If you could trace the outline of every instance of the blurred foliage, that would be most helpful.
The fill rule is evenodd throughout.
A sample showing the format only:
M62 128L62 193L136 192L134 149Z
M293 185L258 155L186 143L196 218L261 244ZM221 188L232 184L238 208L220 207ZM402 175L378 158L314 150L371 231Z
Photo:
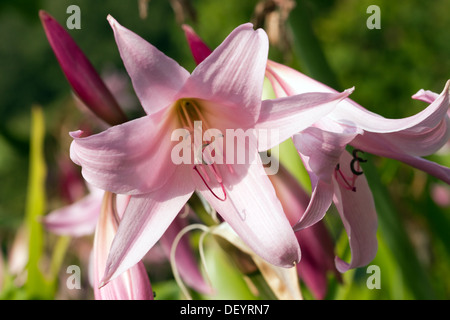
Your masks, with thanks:
M39 103L43 108L46 127L44 155L47 168L46 186L47 198L45 212L66 203L60 197L57 164L61 157L68 158L69 133L92 120L79 110L46 38L38 17L38 9L44 9L64 25L67 18L66 7L75 4L81 8L81 30L68 30L99 72L115 71L125 73L106 15L111 14L122 24L140 35L190 71L195 67L180 25L180 16L167 1L150 0L146 19L139 18L138 1L103 0L95 2L87 0L1 0L0 5L0 38L3 44L0 48L0 203L0 252L6 257L26 211L32 106ZM445 0L424 1L420 0L397 1L379 0L298 0L298 5L289 15L284 43L272 43L270 57L282 63L286 63L336 88L357 87L351 98L368 109L390 118L406 117L421 110L426 104L410 99L422 87L440 93L450 75L450 20L446 17L450 11L450 2ZM343 285L331 280L332 288L328 299L371 299L450 298L450 234L450 209L437 206L430 196L431 186L436 180L395 161L370 157L373 168L369 180L374 187L374 195L380 218L378 255L373 262L381 267L382 290L368 290L365 284L367 277L364 268L345 273ZM260 1L221 1L191 0L195 15L185 15L183 22L190 24L211 48L215 47L239 24L256 20L255 8ZM337 251L343 255L349 252L345 234L332 209L326 220L338 244ZM381 8L381 30L370 30L366 27L367 7L374 4ZM171 297L178 296L171 283L154 283ZM314 57L321 67L313 68L302 52L315 51ZM433 156L439 163L450 165L449 155ZM267 29L274 24L267 20L262 25ZM296 174L304 182L301 171ZM134 110L140 109L135 100Z

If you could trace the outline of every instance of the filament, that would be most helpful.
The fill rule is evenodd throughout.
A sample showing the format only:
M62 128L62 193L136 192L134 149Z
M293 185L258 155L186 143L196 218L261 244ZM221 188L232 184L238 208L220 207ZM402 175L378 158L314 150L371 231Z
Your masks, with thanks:
M207 281L211 284L207 267L206 262L204 251L204 240L205 236L209 233L210 229L204 225L198 224L193 224L187 226L180 231L175 238L172 245L170 253L170 258L171 268L174 275L175 280L188 301L193 299L180 276L177 266L176 257L176 250L180 240L185 234L193 230L197 229L202 231L199 241L199 249L200 259L203 266L205 270Z

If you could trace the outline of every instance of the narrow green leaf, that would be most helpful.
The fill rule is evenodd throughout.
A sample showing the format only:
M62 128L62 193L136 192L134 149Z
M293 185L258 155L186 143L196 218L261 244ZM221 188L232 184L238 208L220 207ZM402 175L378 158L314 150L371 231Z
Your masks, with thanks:
M44 148L45 126L43 111L40 107L34 106L31 113L32 122L31 127L29 169L28 187L26 205L26 223L29 240L29 253L27 269L27 281L25 285L28 297L34 299L46 299L51 298L51 291L48 284L41 271L40 266L44 250L44 236L43 227L40 221L45 211L45 186L46 168L44 156Z
M294 53L298 60L301 66L305 69L304 72L315 79L328 85L336 90L341 91L337 78L331 68L326 58L319 41L314 33L310 18L310 13L306 0L298 0L295 7L291 12L289 16L289 23L293 37L293 45Z
M210 240L205 242L205 254L207 270L209 279L210 279L215 292L212 296L205 297L206 299L223 300L253 300L258 298L254 295L253 295L244 279L242 274L216 242L210 238Z
M381 182L376 168L367 163L365 170L366 176L374 197L378 215L379 223L379 231L387 246L391 251L401 271L402 277L404 281L404 285L408 287L415 299L435 299L435 293L428 274L420 262L409 239L401 220L393 206L385 188Z

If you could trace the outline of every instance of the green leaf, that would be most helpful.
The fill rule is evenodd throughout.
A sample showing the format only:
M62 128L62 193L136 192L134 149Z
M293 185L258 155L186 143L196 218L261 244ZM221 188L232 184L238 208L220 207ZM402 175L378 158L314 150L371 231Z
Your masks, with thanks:
M395 260L398 265L404 285L408 288L415 299L435 299L435 293L428 274L418 258L405 230L403 223L391 202L390 198L385 187L381 183L377 169L369 163L366 163L365 173L374 197L379 221L379 233L383 238L387 247L390 249Z
M310 9L305 0L298 0L295 7L290 13L288 22L293 36L293 45L294 53L300 64L304 68L304 72L315 79L339 91L341 90L336 76L332 70L326 58L319 41L314 33L310 18Z
M205 256L208 276L211 281L212 286L215 291L213 295L206 297L206 299L223 300L253 300L257 298L250 290L242 274L217 243L211 237L210 240L205 242Z
M54 291L54 284L50 283L45 278L40 268L44 251L44 234L43 227L40 220L45 212L46 201L45 188L46 168L44 156L44 148L45 126L43 111L40 107L34 106L31 113L32 121L31 128L28 188L27 192L25 221L29 238L29 252L27 268L27 281L25 286L28 298L35 299L49 299L53 297Z

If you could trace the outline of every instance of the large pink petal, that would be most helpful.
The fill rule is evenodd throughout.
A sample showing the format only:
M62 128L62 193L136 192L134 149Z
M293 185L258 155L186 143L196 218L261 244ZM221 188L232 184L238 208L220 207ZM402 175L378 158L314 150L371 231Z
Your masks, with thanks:
M411 130L417 134L424 130L428 132L430 128L437 126L442 120L447 112L449 107L449 93L450 81L448 81L444 89L431 105L421 112L413 116L401 119L388 119L369 111L350 99L346 99L340 103L338 108L334 109L328 116L332 119L345 125L357 126L365 131L383 133L398 132L404 130ZM289 67L276 63L272 61L268 61L267 68L268 77L272 82L277 97L289 96L309 92L336 92L335 90ZM418 96L424 97L423 93Z
M308 160L306 165L319 179L330 183L336 166L338 163L342 153L345 149L346 145L354 139L360 132L357 128L341 126L340 128L340 132L330 132L315 127L311 127L293 136L293 141L296 148L299 152L303 160Z
M369 135L365 134L364 135L356 137L351 143L354 147L370 153L376 154L376 155L401 161L413 167L423 171L449 184L450 184L450 168L420 157L406 153L402 150L391 144L389 140L387 140L385 136L378 134L373 134Z
M362 150L373 153L380 154L375 151L373 152L370 150L378 150L380 149L391 150L395 152L407 154L414 156L425 156L433 154L444 146L450 140L450 120L446 115L439 124L427 130L424 129L418 133L408 130L392 133L378 133L366 132L358 138L355 142Z
M194 191L194 188L190 174L190 167L184 166L178 166L170 182L165 184L162 188L152 193L136 196L132 196L119 226L117 233L111 246L110 254L107 261L105 274L103 282L111 280L137 263L153 246L158 241L180 211Z
M413 134L420 138L419 134L423 132L427 134L431 128L438 126L445 118L450 105L449 95L450 81L448 81L442 93L426 108L422 111L412 116L400 119L387 119L362 108L363 107L356 107L354 102L350 100L345 100L338 110L331 113L330 117L339 122L355 124L363 130L376 133L386 133L401 132Z
M279 139L272 139L266 146L260 142L258 147L259 151L264 151L275 146L297 133L309 127L332 111L340 101L348 97L348 96L354 90L350 89L340 93L323 93L315 92L305 93L288 97L271 100L264 100L262 104L260 116L256 125L256 129L276 130Z
M355 191L350 190L335 180L333 180L335 192L334 202L338 210L348 236L352 256L349 264L338 257L335 260L337 269L342 273L352 268L364 266L371 262L375 257L378 245L376 236L378 223L374 200L369 186L365 177L362 175L357 178L355 186ZM345 151L341 158L341 169L346 176L352 176L349 164L352 159L351 155Z
M280 162L279 170L274 174L268 176L273 185L277 195L284 209L284 211L291 225L294 225L298 221L305 211L311 198L299 183L296 177L294 177Z
M238 113L250 123L255 122L259 115L266 62L268 51L268 37L262 29L254 31L252 25L248 23L238 27L205 59L198 65L187 82L186 86L180 93L180 98L190 95L192 97L217 102L230 109L230 112Z
M420 100L426 102L430 104L436 100L439 96L440 95L436 93L428 90L420 89L417 93L412 96L413 99Z
M292 138L306 169L309 174L312 186L312 193L310 202L304 214L294 227L295 230L300 230L312 225L321 220L325 215L331 204L334 192L332 181L333 175L342 153L345 149L346 145L359 134L359 130L356 128L342 126L333 128L337 132L330 132L314 127L309 128L298 134Z
M334 189L332 185L322 180L318 180L316 184L313 184L311 198L307 208L302 216L298 221L293 227L296 232L316 224L318 222L323 219L327 211L330 207L333 199Z
M291 68L268 59L267 66L267 78L271 81L277 97L282 97L311 92L321 92L336 93L337 91Z
M260 162L251 165L241 164L235 164L230 166L222 165L220 169L226 194L226 201L218 200L206 187L203 181L194 172L197 187L205 198L252 250L258 255L270 263L284 267L291 267L300 260L300 249L291 226L283 211L282 207L276 195L273 187ZM209 185L216 195L223 196L223 192L216 182L210 181Z
M104 270L110 247L117 230L117 223L112 205L113 198L111 194L107 192L104 199L100 216L95 233L94 244L94 292L96 300L153 300L153 294L150 282L145 267L141 261L117 278L107 284L100 289L99 286Z
M131 78L136 93L143 107L147 114L151 114L158 111L162 108L166 107L172 102L175 95L184 84L190 74L176 62L168 57L146 41L136 34L120 25L114 18L108 15L108 19L114 31L116 41L123 61L126 69Z
M449 91L450 83L449 80L443 92L437 97L429 92L422 92L415 95L416 98L432 101L430 105L424 110L418 114L412 117L396 120L400 123L409 121L409 127L393 132L380 133L367 131L355 141L363 150L371 152L371 150L390 151L394 153L402 153L414 156L424 156L432 154L438 150L450 140L450 120L447 115L450 105ZM379 152L373 152L374 153L379 154Z
M82 168L83 177L91 184L99 188L116 193L129 194L138 194L147 193L162 186L171 176L175 168L170 156L173 145L170 140L171 131L169 121L162 120L160 113L140 118L117 126L112 127L101 133L84 138L80 137L81 132L72 133L74 140L71 146L71 159Z
M44 217L43 222L46 228L55 234L66 235L70 235L76 237L92 234L94 232L100 212L103 194L104 192L98 192L92 193L72 204L53 211Z

